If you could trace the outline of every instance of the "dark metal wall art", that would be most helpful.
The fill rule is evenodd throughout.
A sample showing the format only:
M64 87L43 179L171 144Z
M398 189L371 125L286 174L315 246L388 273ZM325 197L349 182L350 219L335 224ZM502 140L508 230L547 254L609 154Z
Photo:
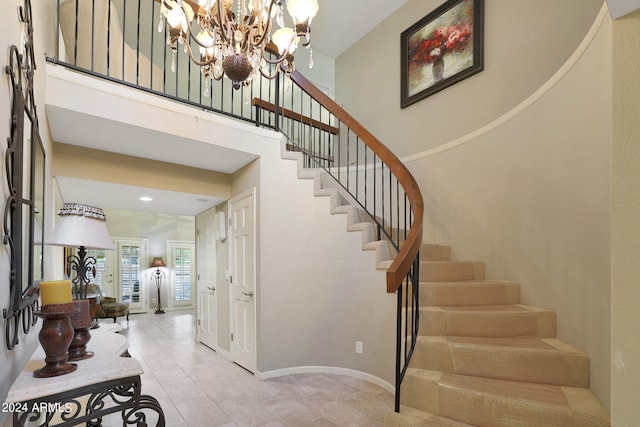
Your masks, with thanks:
M5 337L6 347L11 351L19 342L20 330L27 334L36 322L34 311L37 307L39 291L38 285L42 277L42 261L44 194L44 182L45 152L39 135L38 120L33 90L34 72L36 67L33 44L32 10L30 0L24 0L24 5L18 8L19 21L24 24L25 40L22 52L19 47L12 45L9 52L9 63L4 69L9 78L12 104L10 135L7 139L7 149L5 155L5 165L9 194L4 206L2 236L3 244L7 245L10 259L9 286L10 297L8 307L2 310L5 323Z

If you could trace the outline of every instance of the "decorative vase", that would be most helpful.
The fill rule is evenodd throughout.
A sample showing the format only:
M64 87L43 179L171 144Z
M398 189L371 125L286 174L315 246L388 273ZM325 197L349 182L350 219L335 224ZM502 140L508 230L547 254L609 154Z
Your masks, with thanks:
M441 57L435 60L432 64L432 71L434 82L435 83L439 82L439 81L443 80L444 76L444 69L445 65L444 62L444 58L442 55Z
M71 302L64 304L53 304L42 306L41 310L34 312L37 316L43 318L43 325L39 335L39 341L45 353L45 366L33 372L33 376L37 378L47 378L62 375L73 372L77 369L77 364L68 363L68 348L73 338L74 332L69 315L78 311Z
M71 324L74 330L74 334L68 350L68 361L74 361L83 360L94 356L93 352L86 351L86 346L91 338L89 330L92 324L92 320L90 314L90 300L88 299L73 300L72 303L78 311L70 315Z

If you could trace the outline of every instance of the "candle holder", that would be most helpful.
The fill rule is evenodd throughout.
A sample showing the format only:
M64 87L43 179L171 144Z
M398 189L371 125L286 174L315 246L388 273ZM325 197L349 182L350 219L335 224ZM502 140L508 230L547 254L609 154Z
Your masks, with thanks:
M69 347L67 360L69 362L87 359L93 357L94 353L86 350L86 346L91 338L89 330L92 324L92 319L90 315L90 299L83 299L81 300L75 300L71 302L78 311L71 314L70 317L71 324L74 330L74 334Z
M45 360L46 365L43 367L34 371L33 376L37 378L47 378L62 375L73 372L77 369L77 364L67 363L68 357L68 349L74 334L74 330L69 316L79 310L72 303L56 304L45 305L33 314L43 318L43 325L39 335L39 341L46 355Z

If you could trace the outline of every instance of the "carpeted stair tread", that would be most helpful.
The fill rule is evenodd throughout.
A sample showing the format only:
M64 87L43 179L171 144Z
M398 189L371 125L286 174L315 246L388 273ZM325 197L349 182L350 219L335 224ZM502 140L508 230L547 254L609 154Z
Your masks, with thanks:
M535 307L517 304L510 305L470 306L420 307L420 335L441 336L490 337L509 337L526 336L546 338L554 338L556 330L556 315L553 311Z
M393 262L393 260L387 260L377 264L377 270L386 270L390 267Z
M330 197L330 212L332 212L338 207L343 205L343 201L339 193L336 189L332 188L323 188L314 190L314 196L319 197Z
M588 389L581 388L484 378L409 368L403 384L402 403L420 410L479 426L610 426L608 413Z
M376 265L392 260L395 253L392 246L388 241L380 240L376 240L363 244L362 250L368 251L372 250L375 251L376 257Z
M469 261L423 261L420 262L420 282L452 281L473 280L484 280L485 268L484 263Z
M414 356L411 361L412 367L481 377L588 388L590 371L589 358L585 353L556 339L526 338L522 337L510 338L446 337L434 337L422 336L418 338Z
M385 416L385 427L472 427L471 425L439 416L407 406L401 404L399 413L393 412L388 412Z
M509 281L467 280L465 281L437 282L424 282L420 283L420 305L424 307L431 306L451 306L484 305L517 304L520 302L520 284Z
M422 244L420 251L420 259L426 261L451 261L451 247L443 245L435 244Z

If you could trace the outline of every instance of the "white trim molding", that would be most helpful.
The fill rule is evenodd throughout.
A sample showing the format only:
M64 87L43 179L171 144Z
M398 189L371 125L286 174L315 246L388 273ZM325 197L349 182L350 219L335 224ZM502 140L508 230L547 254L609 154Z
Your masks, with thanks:
M376 385L393 394L395 393L395 387L388 382L380 378L364 372L346 368L323 366L302 366L298 367L294 367L280 369L264 372L257 371L253 374L260 380L266 380L283 376L301 374L327 374L347 376L363 380Z

